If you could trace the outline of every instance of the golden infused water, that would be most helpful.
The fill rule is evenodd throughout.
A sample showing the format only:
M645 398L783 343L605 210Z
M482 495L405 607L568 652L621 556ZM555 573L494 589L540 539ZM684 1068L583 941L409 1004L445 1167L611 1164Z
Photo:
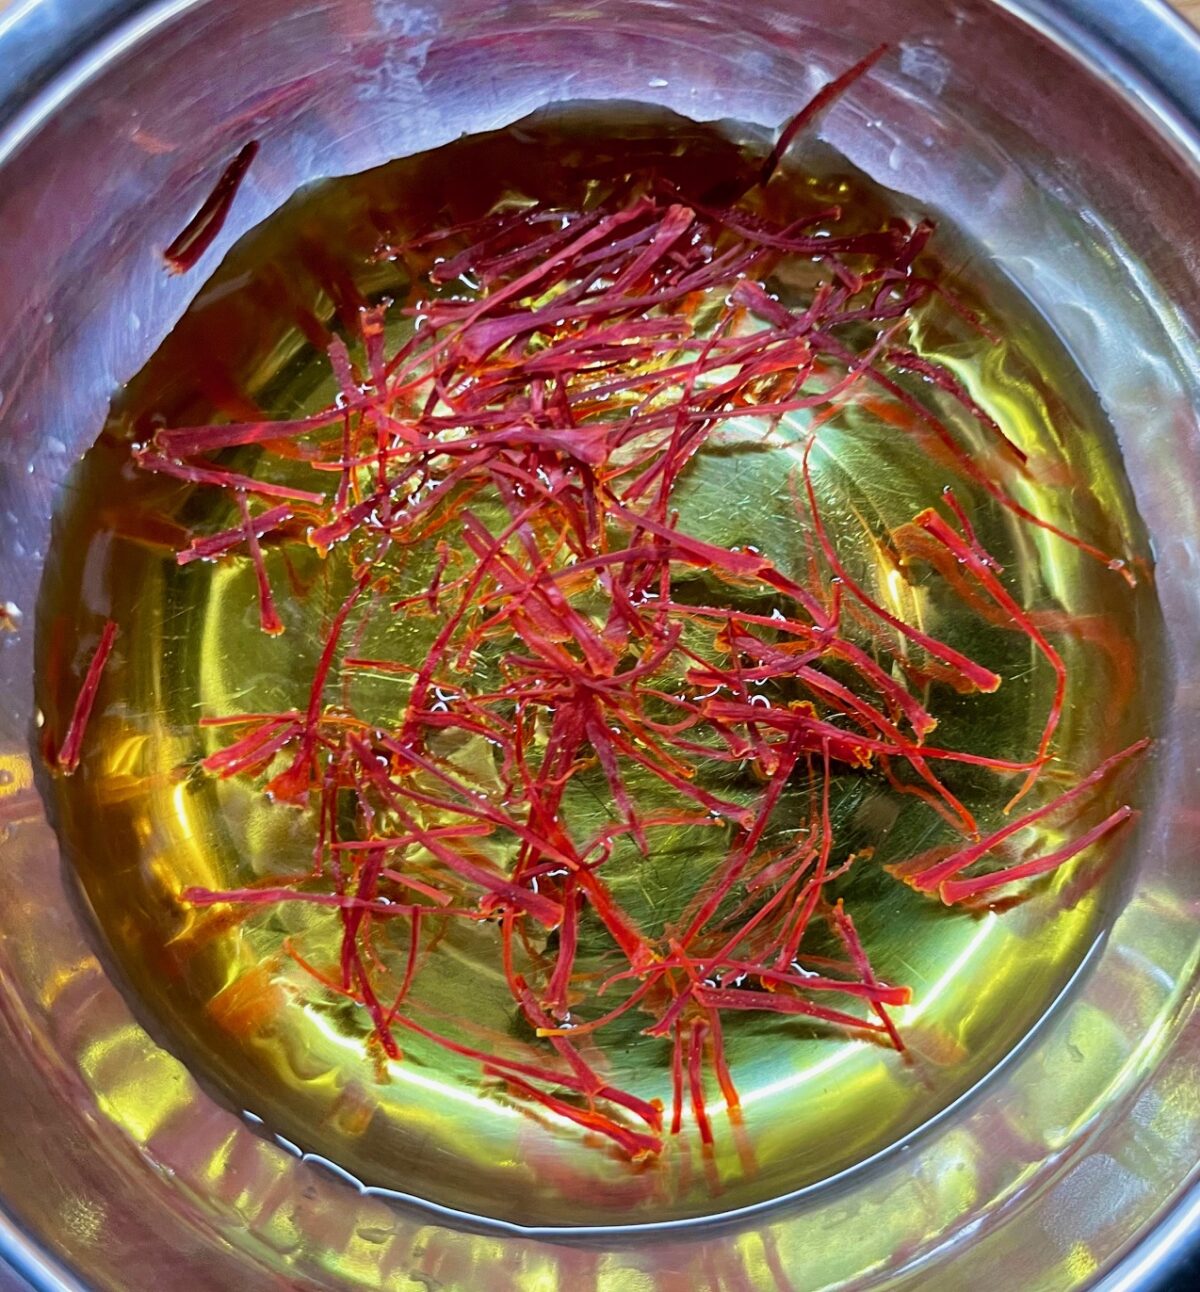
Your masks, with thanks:
M137 455L162 429L303 419L347 397L329 353L336 337L358 373L370 367L360 320L375 309L385 355L400 353L439 306L484 298L470 266L421 248L421 235L503 212L597 206L628 186L668 186L675 202L705 207L746 182L764 151L756 139L633 106L561 111L303 192L233 249L164 344L115 400L110 419L63 494L40 612L40 696L47 732L62 731L103 621L120 624L76 773L46 778L55 821L110 962L150 1030L225 1099L283 1139L374 1186L494 1218L542 1223L600 1223L669 1219L747 1205L825 1180L911 1133L984 1078L1045 1015L1100 936L1121 895L1125 830L1044 877L963 909L902 883L888 867L962 841L962 829L876 766L835 760L824 781L838 867L822 901L844 900L879 981L911 987L912 1002L890 1010L907 1052L818 1019L763 1011L725 1017L724 1052L742 1107L730 1117L722 1086L706 1076L712 1146L696 1134L694 1106L659 1155L632 1161L522 1098L466 1052L525 1052L539 1043L499 961L495 923L423 917L417 932L379 920L366 955L393 986L414 960L403 1013L460 1047L457 1053L413 1030L397 1034L402 1058L381 1047L371 1014L337 986L344 925L319 903L197 904L188 893L265 888L313 867L316 809L264 792L265 777L214 776L213 761L238 733L212 720L300 712L363 555L347 543L310 543L302 516L260 542L280 632L265 632L259 572L246 547L179 564L190 542L240 524L228 493L139 467ZM936 745L1014 763L1037 753L1056 679L1031 637L969 600L914 537L913 520L952 494L1016 603L1061 655L1067 683L1051 764L1027 802L1005 812L1021 781L983 766L954 765L945 781L984 835L1071 785L1152 729L1156 608L1140 530L1102 412L1059 342L971 245L943 227L922 254L948 290L911 311L904 344L962 387L960 400L913 368L902 387L950 427L979 470L967 476L897 400L848 391L825 405L723 422L681 469L671 497L671 528L727 552L766 554L775 570L802 584L821 560L821 536L804 505L806 477L845 576L824 586L859 587L890 615L996 674L995 690L962 694L940 673L877 656L937 718ZM475 549L452 524L376 557L373 574L387 590L350 607L320 707L379 731L401 724L417 670L436 648L451 606L428 593L469 575ZM630 830L606 842L605 883L633 925L670 940L730 855L731 831L718 821L668 820L680 805L650 768L630 764L623 785L637 815L664 819L641 844ZM783 225L811 217L814 236L873 234L923 216L832 157L810 150L768 189L763 212ZM603 1076L635 1099L672 1105L672 1046L634 1006L603 1031ZM611 777L597 760L573 774L559 807L573 839L597 838L617 814ZM671 601L769 619L779 603L692 564L671 581ZM762 838L764 869L813 829L814 779L797 771L783 786ZM431 746L479 795L502 801L506 782L485 732L431 736ZM313 484L304 452L272 456L254 443L225 451L220 468L302 492ZM764 279L772 301L803 309L829 270L817 255L783 257ZM622 970L602 923L586 907L578 925L574 972L591 985ZM767 779L749 758L725 762L696 784L723 803L756 804ZM503 687L515 643L493 636L456 665L477 694ZM1028 465L1004 479L1010 498L1045 525L1029 524L987 488L998 449L964 398L995 424ZM562 953L563 929L530 926L514 954L527 975ZM1052 817L1023 835L1018 860L1063 848L1072 831ZM486 838L469 855L502 876L521 864L518 842ZM1083 826L1136 799L1129 775L1099 787ZM487 534L503 533L512 500L483 489L470 504ZM817 966L846 955L829 927L815 925L803 945ZM759 688L763 707L795 712L802 693L777 676ZM727 302L700 293L688 305L702 333ZM881 642L862 613L847 634L873 659ZM685 666L665 665L654 686L668 697L688 685ZM1113 568L1048 530L1049 525L1113 556ZM701 654L713 633L690 625L680 644ZM339 838L352 842L362 824L342 808ZM615 981L602 999L612 1009L635 988ZM600 607L579 595L580 622L601 623ZM549 728L530 724L530 742L544 753Z

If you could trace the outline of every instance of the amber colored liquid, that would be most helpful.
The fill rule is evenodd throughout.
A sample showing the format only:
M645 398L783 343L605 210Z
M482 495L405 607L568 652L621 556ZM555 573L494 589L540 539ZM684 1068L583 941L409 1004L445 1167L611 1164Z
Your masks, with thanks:
M301 543L266 548L286 632L274 639L260 632L253 572L243 557L177 568L173 553L188 534L236 523L220 494L139 473L129 451L156 428L251 416L291 418L325 405L336 393L324 347L332 333L351 335L360 305L393 300L391 345L402 339L414 284L386 248L409 232L524 198L565 202L650 166L696 193L745 167L744 142L657 110L628 108L619 114L565 113L307 190L236 246L167 340L115 402L107 425L60 499L56 545L40 608L40 699L49 725L61 727L98 618L109 614L123 625L78 775L51 783L57 826L107 952L147 1025L229 1101L371 1184L499 1218L574 1224L581 1189L591 1223L665 1219L739 1206L823 1180L896 1141L981 1079L1041 1018L1102 931L1121 890L1120 848L1097 850L1034 888L1031 898L1006 914L952 911L897 884L881 867L946 838L938 819L871 773L838 773L832 795L839 850L876 849L840 886L881 977L914 987L915 1004L897 1012L912 1059L794 1020L738 1018L725 1034L746 1112L740 1136L715 1109L718 1142L707 1172L686 1140L641 1172L529 1120L489 1089L472 1063L415 1042L384 1072L363 1043L371 1025L361 1010L324 992L280 951L285 936L302 942L311 960L335 961L339 926L327 913L278 908L218 919L179 901L186 886L233 887L304 868L312 849L312 818L268 801L254 783L210 779L197 765L226 739L198 717L304 707L312 666L350 576L336 549L325 561ZM1005 682L994 696L935 695L939 742L1011 759L1035 750L1053 678L1026 636L982 622L926 570L902 577L882 558L879 539L934 502L950 481L1025 607L1063 613L1055 638L1071 676L1057 752L1062 769L1079 772L1146 732L1153 699L1144 689L1157 615L1148 577L1136 588L1060 541L1015 520L918 443L852 406L824 428L813 470L823 509L854 574L897 613L1000 672ZM917 347L950 366L1037 467L1018 498L1038 514L1131 561L1142 555L1142 537L1101 412L1056 339L953 231L941 231L940 253L963 297L985 305L1005 342L988 344L948 310L927 310L916 322ZM804 560L788 451L725 441L699 455L676 495L683 530L728 547L752 543L784 565ZM477 1047L521 1032L487 932L456 926L431 934L413 992L413 1008ZM673 917L723 853L718 833L660 833L651 856L616 854L608 876L625 909L650 929ZM896 199L824 156L814 178L797 179L780 203L843 205L865 229L897 213ZM669 1098L669 1047L639 1033L646 1020L634 1012L614 1028L605 1045L615 1082L648 1098ZM360 654L421 660L437 623L375 612L353 626ZM339 698L382 722L402 711L405 690L394 679L346 680ZM954 787L984 824L998 824L1012 786L983 773L959 775ZM581 830L608 813L602 782L583 781L568 803ZM398 577L419 588L433 566L433 551L408 553ZM799 268L776 285L783 296L805 290ZM938 406L969 443L975 434L951 407ZM606 953L585 931L582 964ZM248 451L233 465L253 474L257 459Z

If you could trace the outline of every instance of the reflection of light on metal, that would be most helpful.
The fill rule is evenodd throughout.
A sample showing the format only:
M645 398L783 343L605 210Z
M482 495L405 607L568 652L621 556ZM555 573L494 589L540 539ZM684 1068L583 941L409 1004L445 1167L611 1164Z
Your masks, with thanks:
M189 810L187 785L181 781L174 786L171 795L172 805L176 819L185 837L191 835L191 818Z
M114 1050L118 1048L133 1029L133 1024L129 1024L126 1028L104 1033L80 1050L78 1062L81 1070L90 1081L95 1081L101 1067Z
M1076 1118L1057 1135L1049 1138L1054 1149L1072 1141L1112 1103L1115 1092L1127 1088L1130 1081L1156 1066L1163 1051L1176 1035L1177 1011L1183 999L1192 993L1196 974L1200 969L1200 945L1193 942L1191 953L1174 978L1164 972L1157 962L1128 944L1119 948L1118 954L1144 976L1145 983L1152 981L1166 988L1162 996L1154 1002L1152 1021L1117 1073L1083 1109ZM1177 1088L1177 1097L1183 1099L1184 1117L1194 1116L1194 1107L1184 1089ZM1100 1014L1106 1024L1112 1027L1112 1019L1106 1014Z
M238 1140L237 1129L232 1129L223 1141L209 1151L209 1155L198 1171L199 1176L211 1186L219 1184L226 1172Z
M141 1028L132 1023L105 1035L83 1053L80 1066L96 1096L96 1102L102 1111L140 1143L147 1143L158 1130L192 1102L194 1095L191 1080L182 1064L163 1051L155 1049Z
M887 600L894 606L903 608L907 596L910 600L916 601L915 593L896 565L889 565L884 576L884 589Z
M913 1005L891 1011L901 1029L914 1023L930 1010L940 994L948 988L978 953L994 929L997 917L994 912L988 912L975 932L960 952L926 991L921 992ZM825 1076L861 1056L863 1043L846 1045L825 1060L803 1071L757 1087L742 1098L743 1107L786 1093L794 1093L816 1078ZM712 1112L725 1111L723 1101L706 1102Z
M60 997L75 983L86 976L94 975L100 971L94 958L87 956L71 963L62 965L49 974L42 986L40 994L40 1002L45 1009L53 1008Z
M32 771L30 761L25 754L0 754L0 798L15 794L32 785Z
M145 735L131 734L120 739L108 742L105 751L107 755L105 771L106 776L128 778L139 783L141 779L139 772L143 752L147 743Z
M63 1223L68 1233L83 1243L96 1243L102 1234L106 1215L106 1207L97 1200L71 1196L63 1203L61 1214Z
M740 1098L743 1108L771 1098L781 1093L797 1091L816 1078L824 1076L848 1064L852 1060L861 1057L861 1044L848 1043L828 1058L804 1070L777 1081L758 1086ZM724 1101L710 1101L706 1098L706 1107L711 1113L724 1112L726 1107Z
M993 931L997 920L995 912L990 911L980 920L980 926L956 957L948 963L940 976L924 991L920 993L913 1005L905 1008L900 1015L901 1025L914 1022L929 1010L941 994L957 980L961 983L961 974L977 955Z
M0 754L0 832L7 827L38 819L42 812L41 800L32 783L32 768L28 757L21 753Z
M445 1083L426 1076L412 1063L402 1060L388 1065L388 1074L393 1080L433 1094L439 1100L449 1100L477 1108L480 1101L480 1093L464 1087ZM332 1027L325 1017L307 1008L305 1012L312 1027L324 1037L333 1047L346 1053L348 1066L361 1060L362 1038L343 1035ZM495 1113L511 1118L518 1118L526 1115L518 1109L494 1100ZM569 1119L558 1117L548 1110L540 1110L539 1114L568 1128L574 1128Z
M0 797L17 793L18 789L24 789L34 783L34 772L27 757L21 753L0 753Z
M1169 970L1141 951L1133 948L1122 948L1121 953L1122 957L1128 961L1149 978L1157 982L1168 991L1173 991L1177 985L1176 976Z
M223 649L228 623L222 612L240 604L236 596L228 595L238 576L238 569L233 565L219 565L212 573L208 604L218 612L202 614L200 628L198 696L204 712L221 714L240 712L240 695L229 687L241 685L241 675L235 670L228 669L228 659Z
M1064 1262L1067 1271L1072 1280L1081 1283L1098 1271L1099 1265L1094 1254L1085 1242L1077 1242L1071 1248Z

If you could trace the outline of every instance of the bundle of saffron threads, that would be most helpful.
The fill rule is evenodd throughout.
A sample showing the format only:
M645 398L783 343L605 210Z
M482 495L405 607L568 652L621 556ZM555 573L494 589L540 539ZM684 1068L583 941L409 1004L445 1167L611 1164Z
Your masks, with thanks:
M1024 455L949 369L919 354L910 339L914 314L934 300L985 330L928 266L929 221L842 233L837 209L779 223L766 199L794 139L882 55L876 50L799 112L740 192L689 198L654 175L632 176L580 206L512 203L466 224L424 230L397 249L428 298L361 309L355 335L327 350L338 398L306 418L160 429L136 454L140 467L229 495L236 524L192 539L176 559L249 561L264 633L285 631L265 554L302 544L346 571L346 591L325 628L304 701L288 711L202 718L227 739L202 764L213 777L244 780L313 824L312 870L239 889L184 891L191 907L321 907L340 930L337 963L316 963L293 938L280 947L319 985L362 1010L379 1061L401 1061L406 1036L473 1061L494 1089L635 1159L656 1155L687 1118L710 1143L712 1090L733 1117L740 1104L723 1037L740 1015L766 1012L904 1049L896 1017L910 989L881 980L835 883L871 858L840 846L830 806L834 777L877 777L954 829L961 842L889 867L897 878L949 905L982 901L994 890L1053 871L1130 820L1129 806L1074 829L1094 798L1148 743L1119 752L1076 781L1047 790L1068 670L1041 621L1022 607L952 488L893 539L943 578L980 619L1025 636L1055 680L1036 746L1011 760L935 742L934 684L966 696L996 691L999 673L901 617L855 576L813 485L822 427L838 409L882 399L901 412L896 431L932 439L963 486L1106 566L1110 555L1035 516L1005 488L1004 472L1025 469ZM797 531L812 537L803 571L749 546L724 547L687 530L677 501L698 455L749 436L790 446ZM458 922L487 928L515 1010L538 1040L518 1056L446 1034L413 1005L412 984L437 953L431 931ZM715 831L723 846L669 920L651 928L627 908L610 879L614 854L652 857L664 832ZM660 1102L623 1090L606 1076L605 1031L633 1016L662 1047L671 1087ZM383 616L427 621L429 646L419 659L362 653L365 625ZM1012 783L1005 823L986 831L951 785L956 767ZM1066 841L1039 856L996 866L1009 839L1046 821L1067 829ZM394 679L404 702L391 722L346 702L360 679ZM973 453L952 424L912 392L917 377L992 446L986 457ZM819 282L799 303L770 290L782 267L818 265ZM581 830L571 807L579 786L605 802L603 821ZM607 973L580 970L582 942L604 944ZM77 763L90 691L63 747ZM486 750L486 766L454 756L468 742ZM758 786L753 794L729 790L732 769Z

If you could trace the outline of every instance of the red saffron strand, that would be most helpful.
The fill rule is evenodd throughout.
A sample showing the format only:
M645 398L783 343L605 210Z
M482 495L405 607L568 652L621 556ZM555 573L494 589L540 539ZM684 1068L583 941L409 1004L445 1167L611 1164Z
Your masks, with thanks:
M669 1132L674 1136L680 1133L682 1126L683 1100L683 1070L684 1066L683 1051L682 1026L678 1021L674 1027L672 1035L672 1115Z
M970 847L958 851L934 865L916 873L910 882L918 889L930 892L938 891L943 883L981 859L998 845L1020 831L1042 820L1078 800L1123 764L1145 751L1153 743L1148 739L1142 739L1106 759L1073 787L989 835Z
M842 850L832 792L844 782L887 786L960 838L889 870L949 905L1049 872L1121 828L1135 813L1124 806L1073 839L988 875L961 876L1012 836L1071 806L1085 812L1099 783L1147 741L1115 755L1046 804L981 839L963 773L1023 777L1010 807L1049 773L1069 678L1046 617L1023 607L951 489L943 495L950 519L929 508L876 544L880 558L926 560L973 614L1024 633L1056 684L1037 749L1010 759L927 742L937 725L939 685L986 695L1002 685L999 675L890 609L869 579L857 582L820 505L809 462L819 429L854 406L925 442L1006 511L1097 556L1100 550L1038 518L1009 496L1004 482L1035 469L954 373L908 348L918 311L940 303L986 331L926 261L932 221L857 228L837 209L770 218L778 186L763 194L801 133L885 55L884 45L828 84L784 126L751 187L694 201L665 179L631 177L587 211L538 203L402 239L428 290L396 311L412 334L389 355L388 308L349 300L326 356L337 400L306 418L163 429L133 456L145 470L235 495L241 525L186 541L178 563L244 554L254 566L263 631L281 631L261 540L349 570L295 710L202 718L231 741L201 763L219 781L243 776L315 822L312 861L305 873L223 890L185 889L185 903L253 912L296 902L341 939L333 972L309 964L287 938L282 948L309 977L357 1006L375 1063L400 1060L401 1033L470 1061L545 1125L570 1126L639 1162L662 1151L663 1103L618 1087L608 1074L607 1030L622 1019L670 1052L670 1134L683 1133L685 1097L706 1151L718 1134L705 1099L706 1063L734 1123L742 1111L724 1040L740 1013L766 1013L904 1050L891 1010L909 1003L911 990L879 979L836 883L870 863L872 847ZM799 562L689 532L685 485L704 453L753 442L803 455L789 486L804 536ZM535 1038L522 1046L466 1016L437 1031L419 1024L424 974L459 919L490 935L514 1016ZM655 856L668 839L689 885L670 927L637 913L624 867ZM383 614L423 630L421 658L389 658L369 632ZM177 253L194 263L223 221L250 154ZM107 627L63 744L75 761L111 637ZM815 264L822 278L801 306L776 297L776 269ZM990 446L982 463L934 408L949 399ZM397 696L394 718L357 711L357 697L372 686ZM689 850L698 830L718 831L717 861L690 866ZM227 469L243 450L283 485ZM825 930L841 944L840 959L817 954ZM575 834L577 802L600 815ZM786 417L805 414L806 439Z
M948 905L970 899L999 886L1047 873L1059 867L1133 818L1137 814L1127 805L1118 809L1078 838L1047 854L993 873L968 879L950 879L942 881L938 889L940 897Z
M727 1112L732 1116L739 1116L741 1109L740 1099L727 1064L724 1047L723 1034L719 1011L712 1009L707 1014L713 1068L724 1098Z
M765 185L772 178L784 156L798 135L811 124L823 111L840 97L856 82L865 76L888 51L889 47L886 43L879 46L849 69L823 87L814 98L789 121L782 131L778 140L763 164L758 179L759 185Z
M835 928L851 956L865 986L874 987L878 985L874 973L851 916L845 911L843 902L840 898L831 911L830 916ZM884 1025L895 1049L901 1053L905 1047L899 1032L881 1000L874 1000L871 1007Z
M279 617L272 593L258 536L253 525L245 493L239 490L237 496L245 528L246 541L255 572L260 604L260 625L263 632L272 636L281 634L285 628Z
M1063 659L1032 620L998 581L986 558L972 538L965 543L935 511L927 510L916 517L915 524L924 529L951 552L960 564L970 569L989 596L1026 634L1044 656L1055 674L1055 689L1038 749L1038 764L1032 768L1017 793L1005 808L1007 812L1032 789L1044 763L1049 757L1051 744L1064 708L1068 673Z
M692 1025L687 1071L692 1110L703 1145L712 1146L714 1138L704 1099L702 1065L704 1042L708 1027L703 1021L695 1020Z
M237 193L260 148L259 141L249 141L238 153L225 169L211 193L192 219L166 249L163 254L169 268L173 273L182 274L194 267L219 234L228 216Z
M73 774L79 765L84 739L99 688L102 675L118 634L118 626L113 620L107 620L103 628L99 642L89 664L58 752L56 762L58 770L67 775Z

